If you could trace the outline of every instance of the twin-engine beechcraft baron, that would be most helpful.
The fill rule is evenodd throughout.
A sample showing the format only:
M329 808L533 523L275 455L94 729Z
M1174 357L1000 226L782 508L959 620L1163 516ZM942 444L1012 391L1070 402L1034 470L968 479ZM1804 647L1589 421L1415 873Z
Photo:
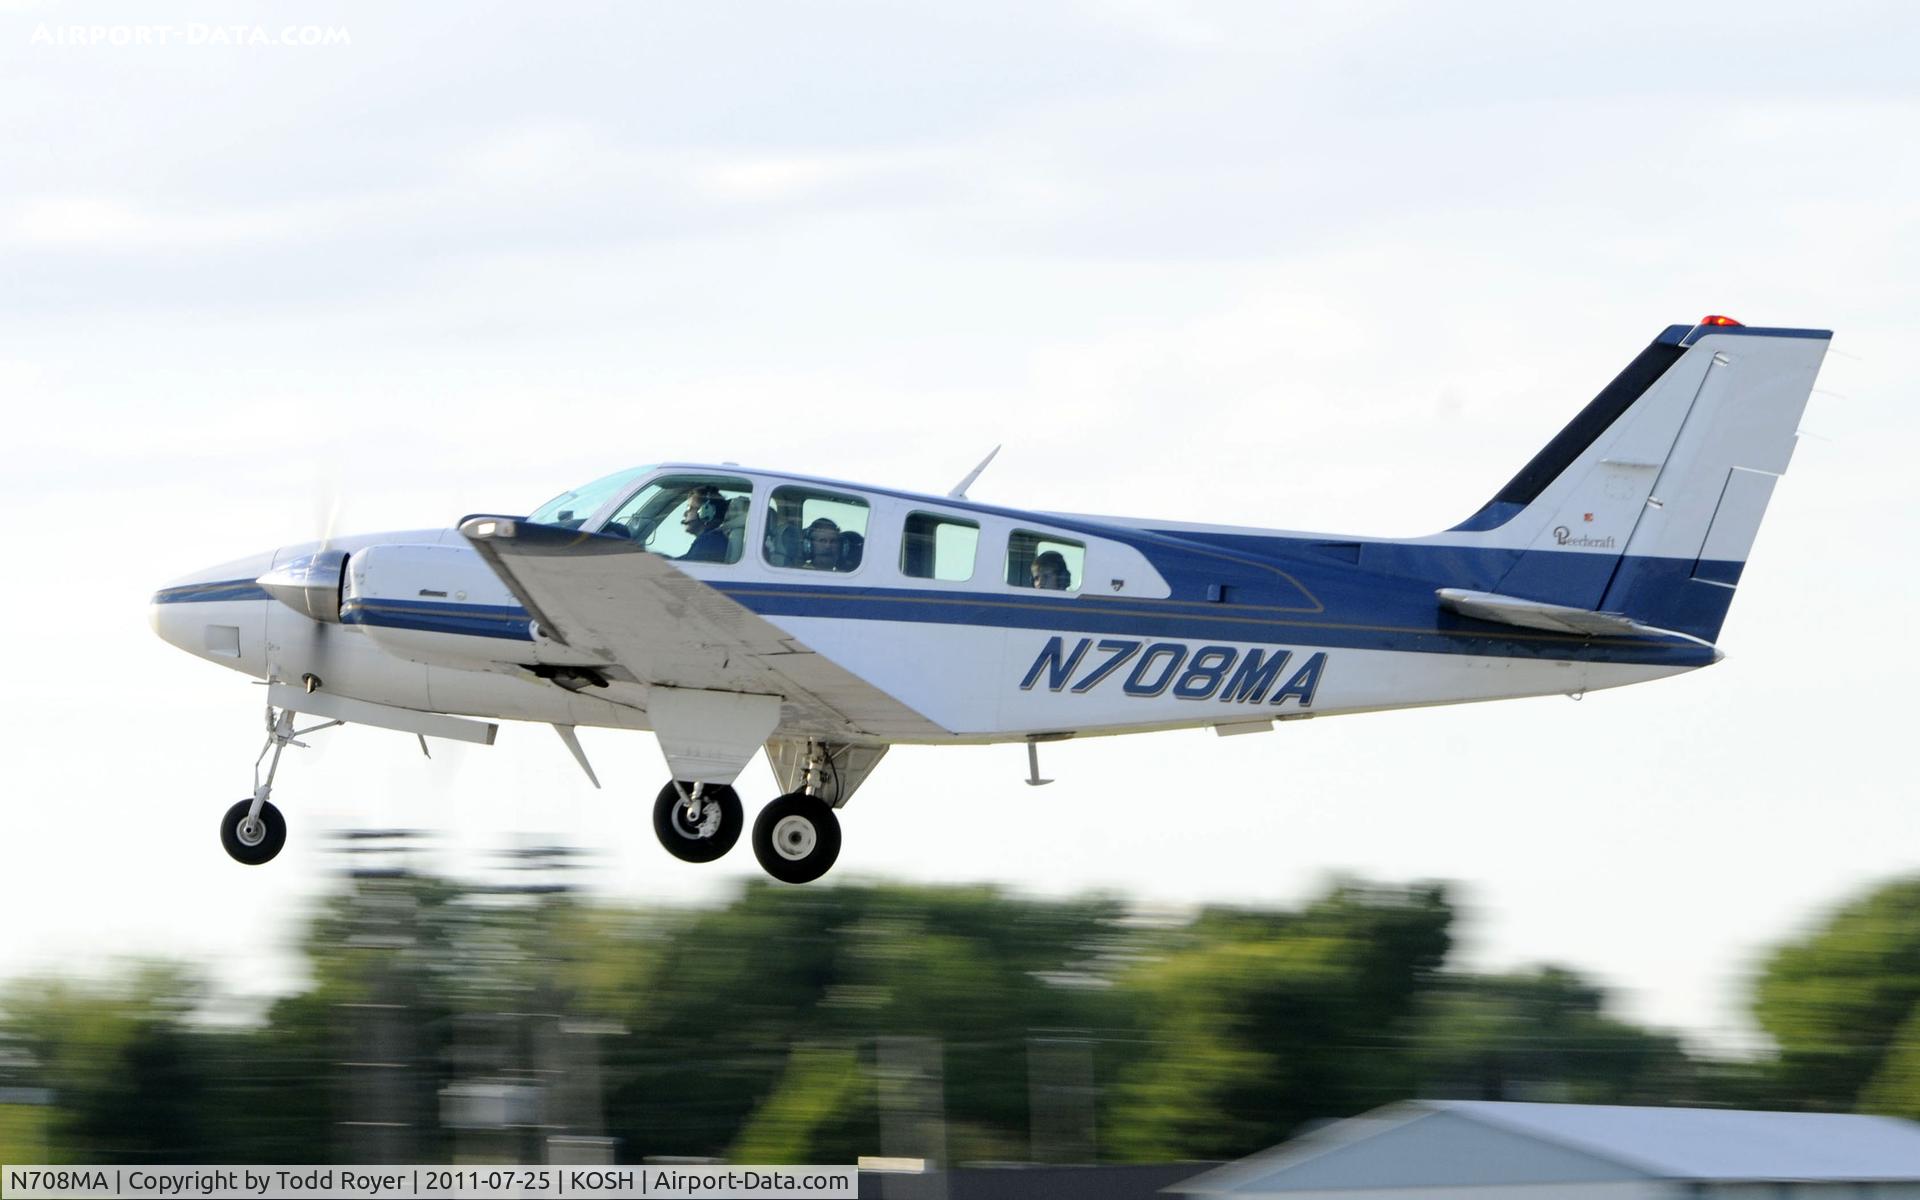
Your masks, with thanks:
M157 633L177 647L267 682L267 730L252 794L222 816L223 845L240 863L266 863L283 847L287 826L269 797L282 750L319 727L358 723L490 745L500 719L551 724L596 787L576 726L653 730L670 769L653 811L659 841L679 859L705 863L727 853L745 826L733 780L763 747L782 790L753 823L753 851L774 878L801 884L825 873L842 846L838 815L892 744L1026 742L1031 783L1040 784L1037 744L1070 737L1209 726L1226 735L1318 715L1589 691L1669 676L1718 661L1715 641L1830 340L1828 331L1748 327L1714 316L1666 329L1476 514L1445 532L1403 541L1014 510L967 500L974 473L943 497L767 471L677 463L629 469L563 494L525 516L472 515L451 529L379 534L285 547L196 573L159 591L150 608Z

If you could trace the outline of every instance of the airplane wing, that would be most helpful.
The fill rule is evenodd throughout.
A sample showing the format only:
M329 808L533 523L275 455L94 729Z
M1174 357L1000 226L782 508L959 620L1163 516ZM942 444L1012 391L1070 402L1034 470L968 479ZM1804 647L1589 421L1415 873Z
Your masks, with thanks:
M1464 616L1518 627L1598 637L1675 637L1707 644L1692 636L1643 624L1621 614L1596 611L1493 593L1454 588L1441 588L1435 592L1441 606Z
M542 635L605 660L613 677L631 682L784 697L781 726L840 741L937 736L943 731L897 700L823 657L725 594L627 539L573 531L508 517L476 516L463 521L458 529L526 609Z

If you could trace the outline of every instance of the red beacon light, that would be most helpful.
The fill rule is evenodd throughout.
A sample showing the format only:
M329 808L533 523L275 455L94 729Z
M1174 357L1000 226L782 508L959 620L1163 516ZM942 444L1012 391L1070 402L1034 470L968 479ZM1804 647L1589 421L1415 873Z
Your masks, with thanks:
M1700 324L1704 326L1731 327L1742 327L1742 323L1732 318L1722 315L1708 315L1703 318Z

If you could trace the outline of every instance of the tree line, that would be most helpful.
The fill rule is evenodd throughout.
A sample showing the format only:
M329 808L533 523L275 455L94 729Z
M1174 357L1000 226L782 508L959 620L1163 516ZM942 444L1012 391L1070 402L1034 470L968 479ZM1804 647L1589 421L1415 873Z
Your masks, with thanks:
M1613 1012L1604 989L1564 966L1488 975L1447 968L1458 916L1445 886L1336 884L1298 909L1212 907L1176 919L1145 914L1115 896L1041 900L989 888L864 884L800 889L755 882L718 908L638 910L597 903L563 887L494 889L399 869L352 874L320 907L301 938L310 981L260 1012L236 1017L185 967L150 962L105 983L30 977L0 988L0 1161L98 1162L506 1161L544 1158L556 1142L618 1162L667 1157L764 1162L847 1162L885 1152L952 1162L1223 1160L1267 1147L1309 1125L1414 1096L1873 1111L1920 1118L1920 879L1882 886L1770 955L1754 986L1753 1012L1777 1050L1745 1060L1706 1056Z

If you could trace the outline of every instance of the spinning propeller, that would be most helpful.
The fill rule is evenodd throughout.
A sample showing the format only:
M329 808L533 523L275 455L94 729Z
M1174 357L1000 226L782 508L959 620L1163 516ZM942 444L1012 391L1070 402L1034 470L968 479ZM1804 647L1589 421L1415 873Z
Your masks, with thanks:
M339 624L347 552L331 548L340 508L337 491L330 486L323 486L315 494L315 515L321 534L316 550L275 567L257 578L256 583L274 598L317 623Z

